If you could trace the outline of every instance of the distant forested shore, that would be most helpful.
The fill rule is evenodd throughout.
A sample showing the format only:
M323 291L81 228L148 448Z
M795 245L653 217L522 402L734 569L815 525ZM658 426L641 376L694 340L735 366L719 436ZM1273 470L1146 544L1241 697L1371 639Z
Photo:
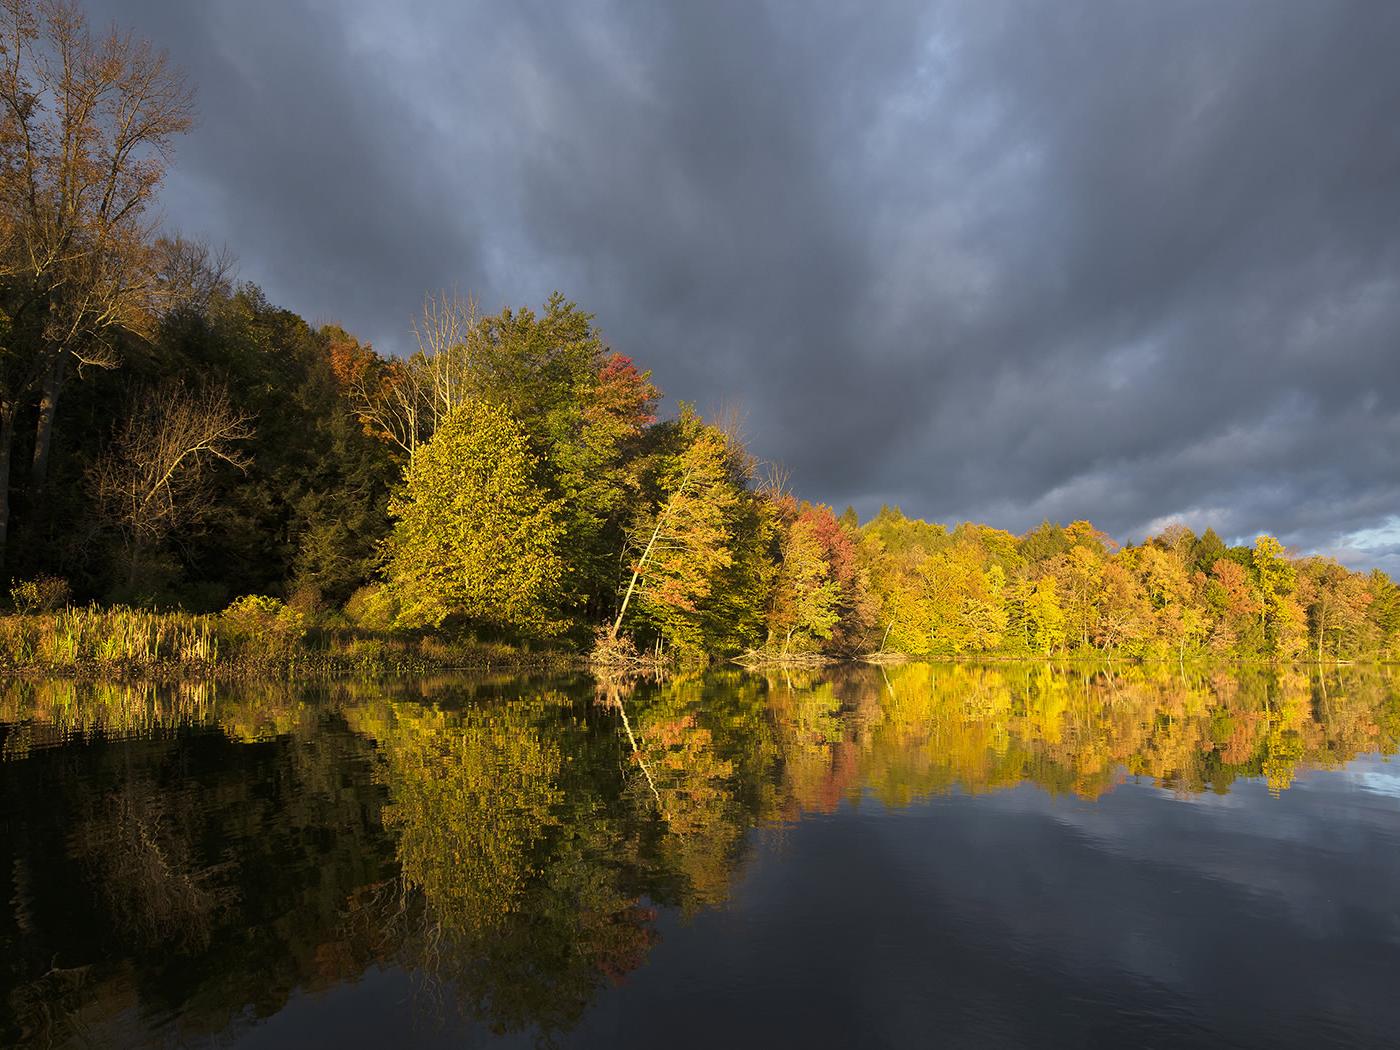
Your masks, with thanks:
M659 419L660 393L645 370L604 343L591 315L557 293L542 306L484 314L456 295L430 294L412 328L418 348L404 358L381 354L338 325L312 325L232 276L228 257L159 229L153 216L173 144L194 120L192 90L161 54L130 33L90 34L78 9L19 0L0 11L7 60L0 75L0 578L11 613L0 624L0 669L273 666L284 670L539 661L541 653L587 653L611 671L742 657L753 663L872 656L1375 661L1400 653L1400 589L1383 573L1357 574L1327 558L1292 556L1268 534L1243 547L1175 525L1140 544L1120 546L1087 522L1045 523L1021 535L972 522L946 527L884 508L868 522L792 494L782 471L747 450L736 419L705 419L689 404Z

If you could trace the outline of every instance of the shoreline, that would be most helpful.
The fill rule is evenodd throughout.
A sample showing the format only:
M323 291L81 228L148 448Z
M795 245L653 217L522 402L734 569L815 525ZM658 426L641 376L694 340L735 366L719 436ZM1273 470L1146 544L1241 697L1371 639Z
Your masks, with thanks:
M450 674L512 675L587 673L599 679L619 677L591 664L585 651L558 651L514 654L482 654L474 658L440 659L413 654L398 659L360 658L331 653L308 653L283 661L233 659L223 662L85 662L74 664L0 662L0 682L59 680L167 683L186 681L254 682L323 682L355 678L375 679ZM876 660L865 657L828 657L817 660L713 660L704 671L731 669L758 676L774 671L828 673L855 668L879 669L913 664L1012 667L1017 665L1092 668L1115 672L1137 669L1179 672L1182 667L1175 661L1148 660L1132 657L1020 656L1016 655L888 657ZM1185 669L1195 673L1229 673L1250 671L1385 670L1400 666L1396 661L1251 661L1206 659L1186 661Z
M783 655L753 649L733 656L711 654L703 665L687 668L633 662L612 666L582 647L535 648L542 643L485 641L444 632L400 632L342 625L333 621L307 624L302 614L281 607L251 620L224 615L93 607L0 616L0 679L60 679L135 681L220 680L314 681L450 673L512 674L590 672L604 679L728 666L757 674L775 670L819 671L852 666L882 667L909 663L1102 667L1112 672L1130 667L1206 671L1397 666L1394 659L1319 659L1314 655L1286 660L1197 653L1186 657L1094 651L1046 655L1009 652L946 654L912 654L894 650L839 655L808 651Z
M340 660L303 660L280 664L231 662L224 664L105 664L0 666L0 682L57 680L171 683L186 681L255 682L324 682L354 678L384 678L437 675L446 673L519 675L576 673L589 670L586 658L571 653L513 660L364 662Z

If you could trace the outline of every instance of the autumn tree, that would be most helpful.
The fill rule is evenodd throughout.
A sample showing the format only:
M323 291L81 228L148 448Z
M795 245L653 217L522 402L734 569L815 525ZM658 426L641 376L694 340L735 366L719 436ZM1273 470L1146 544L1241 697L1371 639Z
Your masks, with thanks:
M838 604L841 595L812 520L801 516L786 529L777 576L770 601L768 624L770 642L781 637L781 655L786 657L795 635L801 640L816 643L829 639L840 618Z
M1376 568L1366 578L1371 597L1367 612L1367 619L1372 632L1371 651L1383 659L1395 659L1400 653L1400 586L1382 571Z
M1005 572L1000 565L993 563L973 578L973 590L964 598L960 618L960 627L968 649L975 652L992 652L1001 646L1008 627Z
M873 519L861 526L858 551L860 564L870 582L880 647L915 653L927 652L934 630L928 603L923 600L925 586L924 563L932 554L945 548L951 542L943 525L908 518L896 507L883 506Z
M703 608L722 572L734 564L735 524L747 496L746 487L752 467L746 452L721 430L707 424L688 407L670 428L669 439L673 449L659 457L652 483L655 495L636 517L628 536L626 550L628 569L609 636L616 640L634 601L643 617L672 644L693 654L704 650Z
M1055 559L1051 567L1057 578L1063 585L1060 592L1063 598L1067 621L1067 628L1082 648L1088 648L1094 633L1097 616L1097 604L1101 589L1104 566L1099 552L1077 542L1064 554Z
M475 320L469 331L470 375L481 396L503 406L523 426L542 465L543 479L552 497L560 501L569 563L566 602L577 615L597 621L615 610L618 555L641 498L644 435L654 421L658 393L647 373L606 345L590 314L556 291L539 310L512 307Z
M648 373L641 370L625 355L608 352L578 381L576 421L551 449L555 472L555 490L565 503L568 544L574 566L572 604L589 617L605 615L615 594L617 553L642 493L642 451L647 430L655 421L655 409L659 394Z
M1276 656L1291 658L1300 654L1306 645L1306 617L1302 608L1293 597L1297 578L1296 567L1286 558L1284 546L1272 536L1262 535L1257 538L1252 557L1254 569L1262 601L1262 623L1271 652Z
M883 642L908 653L1097 651L1149 660L1172 658L1184 667L1188 656L1209 649L1216 657L1292 659L1320 643L1339 656L1393 652L1400 630L1400 592L1382 572L1366 577L1324 560L1291 558L1276 539L1264 535L1254 547L1228 547L1211 528L1199 536L1177 523L1138 544L1120 547L1086 520L1063 527L1046 522L1018 538L986 526L964 523L951 530L907 519L896 509L886 508L860 529L858 555L876 601Z
M1020 538L1020 553L1030 562L1046 561L1067 551L1072 544L1064 529L1058 525L1046 520Z
M387 582L401 604L400 621L406 626L439 626L451 618L534 633L553 633L559 629L558 604L565 564L557 548L563 532L558 504L548 499L536 480L539 464L520 425L501 407L480 400L466 402L441 424L431 440L420 449L408 471L403 492L390 505L395 524L388 543Z
M837 517L832 508L826 505L802 503L797 513L819 545L829 571L829 578L836 588L835 611L838 617L830 637L830 649L836 653L849 655L862 651L869 642L878 616L878 606L872 591L869 575L859 556L858 522L853 512Z
M1298 595L1307 613L1313 649L1317 661L1321 662L1329 645L1334 659L1355 655L1367 642L1368 621L1367 612L1375 597L1370 581L1330 559L1313 556L1298 565L1297 582Z
M1100 648L1107 650L1140 644L1150 630L1151 616L1150 607L1145 595L1123 560L1111 557L1104 564L1100 578L1100 591L1096 598L1097 624L1093 639Z
M1224 556L1227 549L1225 544L1213 528L1207 528L1204 533L1193 542L1190 553L1192 569L1208 575L1218 559Z
M1248 571L1236 561L1222 557L1213 563L1207 594L1217 617L1211 645L1219 652L1236 652L1239 645L1262 646L1263 638L1261 623L1263 604L1257 589Z
M160 254L154 249L151 205L163 178L174 138L191 126L192 94L162 51L118 29L94 37L77 6L64 0L6 0L0 11L0 556L7 538L10 510L10 462L19 414L32 407L36 412L31 485L33 496L41 496L47 480L56 412L67 379L86 368L112 368L118 361L111 337L118 329L147 334L161 297Z
M1175 649L1179 664L1184 662L1186 649L1196 643L1205 627L1199 592L1204 583L1204 576L1190 573L1187 565L1196 539L1184 526L1176 526L1154 542L1145 544L1134 552L1137 574L1150 606L1156 640Z
M994 596L984 571L986 556L980 545L964 536L925 561L921 571L923 579L922 599L928 610L930 636L925 651L941 651L954 654L985 651L998 645L1006 626L999 588Z
M1045 574L1024 588L1023 605L1027 647L1033 652L1043 655L1049 655L1065 644L1065 614L1060 604L1053 575Z
M609 612L616 576L617 553L640 491L639 460L644 433L654 421L658 392L645 371L604 344L588 314L556 292L539 313L524 307L481 317L474 303L451 292L428 295L413 328L418 348L406 359L384 359L366 347L348 343L337 352L337 372L364 428L394 448L410 470L418 450L465 400L487 401L502 407L519 424L538 463L537 481L558 505L566 535L560 548L568 561L563 602L575 615L597 617Z

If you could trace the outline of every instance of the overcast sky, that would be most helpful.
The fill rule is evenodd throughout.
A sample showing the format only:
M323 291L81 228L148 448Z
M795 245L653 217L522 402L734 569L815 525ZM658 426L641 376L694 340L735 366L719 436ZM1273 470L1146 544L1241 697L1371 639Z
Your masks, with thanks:
M671 398L742 410L754 452L785 465L799 494L870 514L886 501L933 520L975 519L1019 531L1039 521L1087 517L1125 541L1174 519L1240 539L1268 529L1293 545L1400 572L1400 6L1383 0L1047 0L881 3L381 3L364 0L88 0L97 23L115 20L166 46L197 85L201 124L180 146L164 199L169 224L234 250L242 276L312 321L339 321L383 351L402 350L424 290L454 286L487 308L539 303L556 287L594 313L610 344L650 369Z

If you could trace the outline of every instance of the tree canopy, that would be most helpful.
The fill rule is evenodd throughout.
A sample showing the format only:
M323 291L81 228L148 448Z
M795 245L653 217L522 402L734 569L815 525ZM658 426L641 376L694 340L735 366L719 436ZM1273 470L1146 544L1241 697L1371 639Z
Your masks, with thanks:
M454 410L408 467L404 487L388 508L396 522L388 540L387 581L400 605L399 621L408 627L440 626L451 617L546 633L553 632L565 564L557 548L564 532L558 504L547 499L534 478L539 464L521 427L503 408L475 399Z

